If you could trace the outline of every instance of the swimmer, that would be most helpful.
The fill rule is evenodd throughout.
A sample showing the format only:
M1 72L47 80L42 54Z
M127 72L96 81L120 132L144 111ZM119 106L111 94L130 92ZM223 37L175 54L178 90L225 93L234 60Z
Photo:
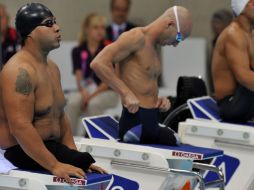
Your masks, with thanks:
M56 23L56 19L50 10L42 4L36 3L31 3L23 6L19 9L16 15L16 28L22 40L22 49L12 57L3 68L0 75L0 148L5 150L4 157L17 167L21 169L37 171L46 170L59 177L64 178L68 183L72 183L70 177L85 178L85 172L91 170L102 173L106 171L97 166L93 165L95 161L89 153L82 153L77 151L72 134L69 122L64 111L64 107L66 102L60 82L60 73L57 65L47 58L50 51L59 47L61 38L59 26Z
M117 41L104 48L97 56L91 64L92 68L100 78L120 95L123 105L123 109L119 124L120 128L119 134L122 141L133 143L154 143L168 145L175 145L179 143L177 135L168 127L161 127L158 122L158 117L159 111L168 111L170 107L170 103L168 99L164 97L158 97L158 78L161 73L161 64L157 47L168 45L176 46L190 35L192 28L192 21L190 13L186 8L179 6L175 6L165 11L163 15L147 26L135 28L122 34ZM117 72L113 71L115 65Z
M237 123L246 122L252 118L254 114L254 44L253 37L254 15L254 0L232 0L232 5L233 11L236 17L232 23L224 30L218 39L214 51L212 63L212 73L215 90L215 97L218 103L220 114L223 120L229 122L235 122Z

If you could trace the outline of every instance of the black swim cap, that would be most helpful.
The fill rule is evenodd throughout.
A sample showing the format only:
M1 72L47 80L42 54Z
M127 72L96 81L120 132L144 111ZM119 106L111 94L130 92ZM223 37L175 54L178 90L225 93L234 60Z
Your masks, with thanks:
M45 6L43 4L37 3L28 3L20 8L17 12L16 16L16 20L15 25L16 23L16 29L18 33L22 39L26 38L36 27L40 25L42 21L49 17L53 17L53 15L51 11Z

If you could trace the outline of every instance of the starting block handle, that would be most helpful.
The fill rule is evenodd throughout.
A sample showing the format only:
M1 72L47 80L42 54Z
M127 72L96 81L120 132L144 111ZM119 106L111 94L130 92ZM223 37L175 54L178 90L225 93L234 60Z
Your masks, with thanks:
M221 190L225 190L224 175L222 171L222 170L217 167L213 165L206 164L200 163L195 163L197 162L193 163L193 168L198 169L204 171L210 171L216 173L218 175L219 179L217 180L206 183L205 186L206 188L210 188L215 187L219 185L220 189Z

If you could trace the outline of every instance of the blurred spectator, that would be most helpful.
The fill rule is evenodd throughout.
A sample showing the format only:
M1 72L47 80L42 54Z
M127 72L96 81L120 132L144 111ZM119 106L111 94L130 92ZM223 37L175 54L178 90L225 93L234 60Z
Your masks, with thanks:
M227 10L223 9L218 11L213 14L211 22L212 32L213 30L213 36L212 47L214 47L216 43L217 39L222 31L230 24L233 19L233 16L232 11Z
M93 59L105 46L104 40L106 31L105 30L105 18L99 15L92 13L87 16L84 20L81 30L79 41L79 45L73 49L72 53L73 69L73 73L75 74L78 90L78 92L72 93L68 98L68 103L66 108L66 112L69 116L73 130L74 135L82 135L83 131L82 126L79 121L80 115L88 116L99 115L103 114L106 109L116 106L118 102L118 97L116 93L105 85L100 80L90 68L90 64Z
M106 30L107 32L107 40L109 40L111 42L115 41L121 34L122 33L131 29L135 27L135 25L129 22L128 21L128 15L130 8L131 4L131 0L111 0L110 6L112 18L112 24L108 26Z
M207 71L209 91L212 93L214 92L213 86L211 74L211 61L213 53L213 50L216 44L218 38L222 31L230 24L233 19L233 15L232 11L224 9L217 11L213 14L211 21L211 27L213 34L212 44L210 55L209 64L207 68Z
M1 50L0 55L0 61L3 65L4 64L9 60L11 56L15 54L17 50L17 34L14 28L11 28L9 25L9 18L7 13L6 8L3 4L0 4L0 39L2 52Z

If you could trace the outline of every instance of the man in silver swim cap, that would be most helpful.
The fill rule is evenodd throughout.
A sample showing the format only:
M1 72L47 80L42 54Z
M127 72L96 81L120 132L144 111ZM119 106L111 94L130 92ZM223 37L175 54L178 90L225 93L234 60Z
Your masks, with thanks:
M215 96L218 102L221 117L224 121L231 122L246 122L252 118L254 114L254 45L253 37L254 15L254 0L232 0L232 7L236 16L234 20L222 33L218 39L215 47L212 64L212 72L215 90Z

